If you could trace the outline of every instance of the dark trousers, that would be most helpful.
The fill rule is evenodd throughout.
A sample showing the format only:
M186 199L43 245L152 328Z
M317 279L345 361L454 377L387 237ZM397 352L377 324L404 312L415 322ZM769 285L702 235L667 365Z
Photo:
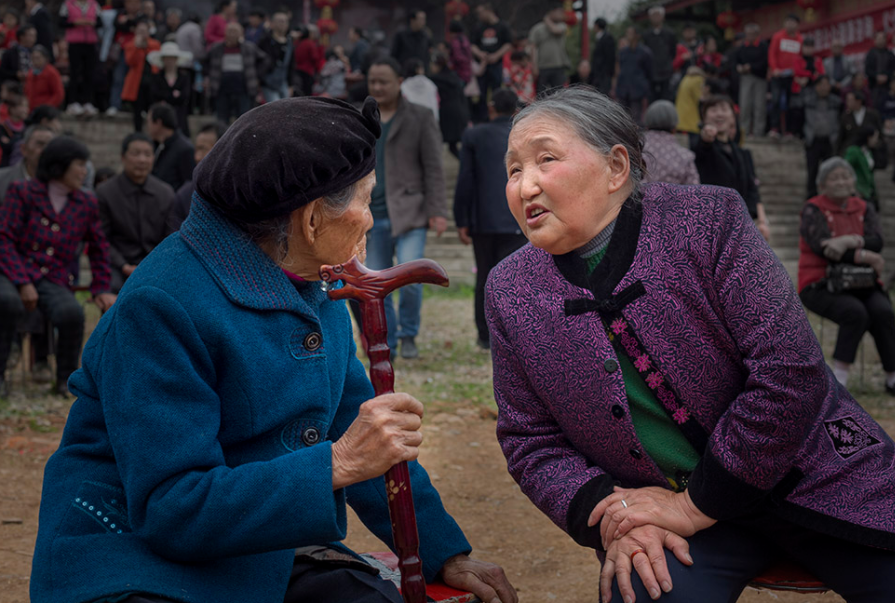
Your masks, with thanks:
M296 561L284 599L284 603L402 603L403 599L394 585L369 572L347 567L341 567L318 563ZM151 595L135 595L127 598L121 603L169 603L169 599Z
M111 273L110 292L111 292L117 295L120 291L124 284L127 278L123 273L122 270L113 266L111 269Z
M736 601L749 582L776 563L784 559L791 559L807 570L850 603L886 603L892 600L892 577L895 573L895 552L862 546L803 528L763 513L759 518L748 521L721 522L688 538L693 565L688 567L680 563L670 551L665 551L674 590L661 596L662 603L728 603ZM650 597L635 571L632 577L632 583L637 601L651 601ZM612 601L622 601L616 580L613 582Z
M70 44L69 49L70 70L71 76L68 93L68 101L83 104L94 102L94 82L97 59L97 49L95 44Z
M227 125L232 115L236 120L250 109L250 100L247 93L219 93L215 101L216 114L218 119Z
M635 123L642 126L642 119L644 112L644 98L631 98L626 96L622 96L617 99L628 111Z
M294 88L294 92L295 96L311 96L313 93L313 87L315 78L314 75L297 69L296 74L298 77L298 83L299 85Z
M478 77L478 81L480 89L480 95L478 101L472 106L472 119L474 123L481 123L489 121L488 103L492 92L499 89L502 85L503 73L502 61L494 64L486 66L484 73Z
M784 127L786 123L785 115L789 108L793 78L791 77L776 77L771 79L771 96L772 96L769 115L770 128L779 132L787 130L791 132L791 128Z
M878 289L849 292L831 293L824 286L807 286L800 294L800 298L807 309L838 324L839 328L833 359L851 365L855 360L858 348L865 332L869 331L874 339L885 372L895 371L895 313L887 295Z
M490 342L490 337L484 310L485 287L489 273L498 263L527 243L526 237L521 234L472 234L472 240L477 272L474 305L475 319L479 340L483 342Z
M557 68L548 68L540 70L537 81L537 90L538 94L556 88L563 87L567 81L567 70L562 67Z
M649 102L651 103L657 100L667 100L672 102L674 101L670 78L657 80L652 81Z
M38 307L60 334L56 347L57 382L61 384L66 382L71 373L78 368L84 332L84 314L82 308L69 289L40 279L35 285L38 295ZM10 353L10 348L19 324L25 316L25 310L17 287L6 277L0 274L0 367L5 367Z
M808 175L807 182L807 199L814 198L818 194L816 181L819 165L825 160L834 156L834 151L831 140L827 137L815 137L811 144L806 146L806 159Z

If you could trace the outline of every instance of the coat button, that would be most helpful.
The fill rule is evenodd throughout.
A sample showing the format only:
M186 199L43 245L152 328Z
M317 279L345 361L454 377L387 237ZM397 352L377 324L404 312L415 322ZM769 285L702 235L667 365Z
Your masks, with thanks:
M46 267L41 267L40 270L41 274L42 274L46 275L49 271L50 270Z
M55 252L55 251L53 247L49 247L46 251L46 254L49 256L53 256Z
M51 231L55 232L59 232L60 231L60 227L59 225L54 223L54 224L51 225Z
M308 427L303 431L301 436L303 443L307 446L312 446L320 441L320 433L318 429L314 427Z
M49 221L46 217L42 217L44 218L41 218L40 222L43 226L47 226L51 223Z
M40 247L38 243L37 244L36 242L32 244L32 250L34 251L38 251Z
M611 409L611 413L615 418L620 419L624 416L624 409L619 405L613 405Z
M608 359L604 361L604 368L608 373L612 373L617 370L619 365L616 360L612 359Z
M641 451L637 449L631 449L629 452L632 457L636 460L640 460L641 459L643 455Z
M305 337L303 344L306 350L311 352L315 351L321 347L322 343L322 336L316 332L312 332Z

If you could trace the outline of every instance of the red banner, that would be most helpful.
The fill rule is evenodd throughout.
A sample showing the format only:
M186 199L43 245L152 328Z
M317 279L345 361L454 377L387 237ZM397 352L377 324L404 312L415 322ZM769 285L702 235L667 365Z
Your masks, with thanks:
M826 57L834 40L841 41L844 46L844 55L864 55L873 45L875 31L882 30L889 34L891 43L891 35L895 30L895 7L890 6L862 14L846 15L825 21L819 24L803 28L801 32L805 35L814 37L818 53Z

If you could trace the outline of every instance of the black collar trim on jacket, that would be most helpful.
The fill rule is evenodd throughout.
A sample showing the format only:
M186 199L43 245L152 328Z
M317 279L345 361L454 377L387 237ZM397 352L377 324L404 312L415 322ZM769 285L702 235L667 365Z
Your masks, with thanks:
M613 292L632 266L638 244L643 214L641 202L628 198L623 205L617 219L616 226L608 245L604 259L589 275L586 264L575 251L566 254L553 257L556 266L565 279L575 285L592 291L597 300L609 300L612 296ZM627 304L634 300L630 299Z

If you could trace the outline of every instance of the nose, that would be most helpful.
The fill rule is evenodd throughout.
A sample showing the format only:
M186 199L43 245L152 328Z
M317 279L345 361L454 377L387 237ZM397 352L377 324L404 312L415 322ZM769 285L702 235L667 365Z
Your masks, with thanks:
M520 195L524 200L530 200L540 195L542 189L539 184L536 170L523 170L521 178Z

